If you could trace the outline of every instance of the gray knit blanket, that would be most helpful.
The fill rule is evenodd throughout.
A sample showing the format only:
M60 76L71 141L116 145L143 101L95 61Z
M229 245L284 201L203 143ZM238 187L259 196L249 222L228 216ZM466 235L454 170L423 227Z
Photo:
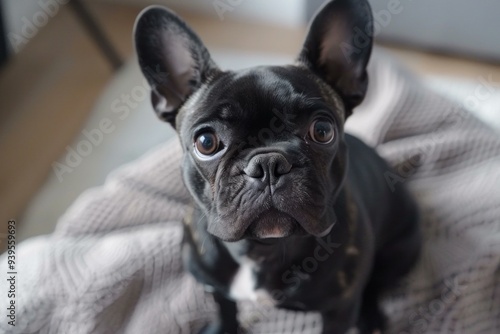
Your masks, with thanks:
M25 241L17 247L16 327L9 325L6 316L8 283L4 277L0 281L1 333L128 333L132 334L167 333L195 333L214 316L215 306L211 297L182 267L180 248L182 232L180 222L189 200L179 170L181 151L177 141L172 141L153 150L140 159L112 173L102 187L85 192L60 220L55 233ZM385 174L388 188L399 182L407 185L419 200L424 217L422 222L425 244L420 262L403 283L384 296L383 306L390 319L389 333L500 333L500 135L473 117L463 106L457 105L429 90L386 57L375 56L370 65L371 81L368 96L348 122L346 129L374 147L396 170ZM319 333L322 328L319 314L278 310L271 306L240 302L240 320L250 333ZM7 260L5 253L0 259L0 268L6 272Z

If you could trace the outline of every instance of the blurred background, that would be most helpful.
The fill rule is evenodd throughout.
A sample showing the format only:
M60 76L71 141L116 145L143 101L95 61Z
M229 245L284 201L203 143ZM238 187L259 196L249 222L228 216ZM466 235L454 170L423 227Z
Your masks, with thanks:
M132 32L135 18L147 4L162 4L173 8L194 28L222 67L235 69L258 64L279 64L291 61L299 51L307 28L307 22L323 1L319 0L168 0L1 0L0 46L0 241L4 239L8 219L17 220L17 239L51 232L61 214L84 190L102 184L110 171L136 158L174 135L169 126L157 120L149 104L148 88L139 71L133 51ZM376 42L421 77L424 84L464 104L466 97L474 95L477 85L488 85L490 94L469 107L471 111L493 127L500 129L500 39L500 2L493 0L475 2L464 0L371 0L375 16Z

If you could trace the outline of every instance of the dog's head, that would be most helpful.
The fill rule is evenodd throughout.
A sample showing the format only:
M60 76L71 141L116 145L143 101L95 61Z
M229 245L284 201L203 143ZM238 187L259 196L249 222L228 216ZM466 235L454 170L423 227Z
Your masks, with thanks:
M172 125L177 131L184 150L183 175L185 183L194 199L207 216L209 232L225 241L235 241L244 238L278 238L300 233L322 236L328 233L336 220L333 204L339 192L346 174L346 149L343 140L343 123L364 97L368 82L366 70L372 47L372 19L370 7L365 0L335 0L327 3L316 16L295 64L287 66L263 66L240 71L224 71L218 68L200 39L178 16L163 7L151 7L143 11L137 21L135 29L135 42L141 68L152 89L152 103L158 116Z

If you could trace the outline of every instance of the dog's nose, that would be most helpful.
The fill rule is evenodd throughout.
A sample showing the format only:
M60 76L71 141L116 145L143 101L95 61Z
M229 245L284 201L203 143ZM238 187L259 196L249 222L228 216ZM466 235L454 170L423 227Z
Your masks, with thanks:
M292 167L292 166L285 157L285 156L279 153L264 153L253 156L244 170L244 173L249 176L256 179L260 179L265 182L269 181L273 183L281 176L289 173Z

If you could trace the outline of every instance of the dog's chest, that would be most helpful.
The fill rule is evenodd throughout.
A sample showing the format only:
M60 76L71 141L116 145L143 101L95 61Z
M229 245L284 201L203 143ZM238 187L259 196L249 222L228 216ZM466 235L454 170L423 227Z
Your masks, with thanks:
M275 303L269 293L265 289L257 287L257 275L256 273L258 269L256 263L249 259L244 259L241 263L232 280L230 286L229 293L232 298L239 301L242 300L248 300L256 302L276 304Z

